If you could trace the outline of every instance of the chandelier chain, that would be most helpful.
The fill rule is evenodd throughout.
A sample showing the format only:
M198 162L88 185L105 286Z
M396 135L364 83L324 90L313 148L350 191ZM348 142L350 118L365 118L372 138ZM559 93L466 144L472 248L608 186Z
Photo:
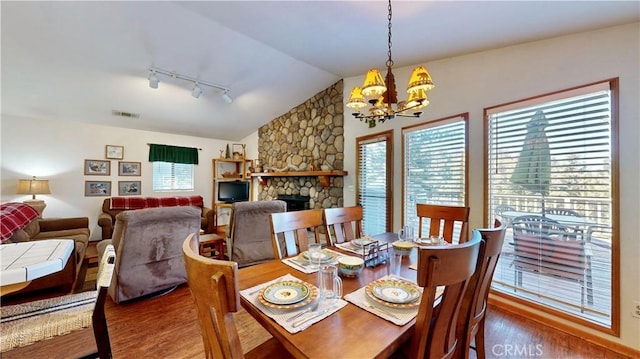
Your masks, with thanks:
M392 39L391 41L392 35L391 31L392 27L392 13L391 0L389 0L388 9L388 59L386 63L387 68L389 68L393 67L394 61L393 63L391 50L392 46Z

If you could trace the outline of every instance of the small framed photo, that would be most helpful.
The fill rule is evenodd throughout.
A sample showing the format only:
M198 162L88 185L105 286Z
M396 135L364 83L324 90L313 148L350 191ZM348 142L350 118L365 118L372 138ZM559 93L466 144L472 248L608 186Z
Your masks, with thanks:
M118 181L118 196L136 195L140 195L141 193L141 181Z
M85 196L111 196L111 181L85 181Z
M110 176L110 166L111 162L103 160L84 160L84 175L93 175Z
M106 158L109 159L117 159L122 160L124 157L124 146L108 145L106 145Z
M118 175L121 176L141 176L141 162L131 162L119 161L118 164Z

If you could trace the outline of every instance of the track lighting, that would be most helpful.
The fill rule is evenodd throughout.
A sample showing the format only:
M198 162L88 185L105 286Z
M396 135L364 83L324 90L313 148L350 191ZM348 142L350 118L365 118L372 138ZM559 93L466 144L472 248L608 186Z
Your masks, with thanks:
M197 82L196 82L193 88L192 92L192 96L195 98L199 98L202 93L202 89L199 87Z
M203 92L201 86L203 85L217 89L223 91L220 95L221 97L226 103L231 104L234 100L228 95L230 89L224 86L212 83L199 80L198 79L161 69L152 66L149 70L150 72L148 77L149 81L149 87L156 89L158 88L159 80L157 76L159 74L187 81L193 82L194 86L191 93L194 98L199 98Z
M151 70L148 78L149 80L149 87L155 89L159 88L158 87L159 80L156 75L154 70Z
M228 94L228 91L225 91L221 96L224 101L229 104L230 104L234 101L233 100Z

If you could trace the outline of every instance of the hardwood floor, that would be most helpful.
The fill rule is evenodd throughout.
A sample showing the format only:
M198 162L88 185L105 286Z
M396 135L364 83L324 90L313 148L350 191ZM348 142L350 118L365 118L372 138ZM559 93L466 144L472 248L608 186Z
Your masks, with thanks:
M163 296L120 305L116 305L108 299L106 309L112 348L114 358L203 358L204 352L196 314L188 288L184 285ZM627 357L587 342L583 339L560 332L522 317L518 317L508 312L490 306L486 326L486 336L487 358L582 358L623 359ZM84 352L95 349L91 329L85 329L65 336L43 341L27 347L19 348L3 353L1 358L75 358ZM242 331L243 349L247 351L268 338L269 334L244 312L238 315L239 330ZM473 351L471 358L476 357Z

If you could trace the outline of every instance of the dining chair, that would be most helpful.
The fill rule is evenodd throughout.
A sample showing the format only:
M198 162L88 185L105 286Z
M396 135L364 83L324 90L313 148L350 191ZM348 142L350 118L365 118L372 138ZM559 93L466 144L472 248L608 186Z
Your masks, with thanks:
M273 252L276 259L293 256L308 249L309 241L309 229L313 232L313 239L315 243L320 243L320 234L319 229L323 226L322 215L322 210L318 209L305 210L279 213L272 213L270 216L270 222Z
M351 206L349 207L329 208L323 209L323 219L329 244L333 245L358 238L362 237L362 231L363 209L361 206Z
M463 243L467 241L468 237L468 222L470 207L421 204L416 204L416 212L419 220L418 235L419 239L423 237L423 223L424 219L429 219L429 232L425 237L434 235L443 237L446 242L453 243ZM459 237L457 241L453 240L456 224L460 224L459 233Z
M591 251L587 246L584 238L575 227L564 225L543 216L529 215L514 218L511 224L513 231L514 255L513 265L515 269L514 280L514 291L523 286L523 271L531 272L540 275L544 275L571 280L579 283L581 290L581 311L584 311L586 295L588 304L593 304L593 296L591 268Z
M196 307L206 358L211 359L227 358L231 359L242 358L287 358L292 357L275 338L271 338L245 354L243 353L233 314L240 309L240 297L238 287L238 266L236 262L226 261L204 257L198 254L199 243L197 238L193 232L183 242L182 249L189 287Z
M506 230L506 226L496 219L494 223L494 228L485 228L477 229L482 238L475 271L469 282L462 302L456 331L459 344L454 357L468 359L472 340L475 339L476 358L482 359L486 357L485 352L484 333L488 294L495 269L502 250Z
M460 344L456 337L456 326L461 303L470 279L475 270L482 237L478 231L473 231L471 240L461 244L440 246L418 247L417 283L423 290L413 334L408 349L407 358L452 358L456 348ZM439 304L434 309L434 304L436 300L436 289L441 286L445 286Z

